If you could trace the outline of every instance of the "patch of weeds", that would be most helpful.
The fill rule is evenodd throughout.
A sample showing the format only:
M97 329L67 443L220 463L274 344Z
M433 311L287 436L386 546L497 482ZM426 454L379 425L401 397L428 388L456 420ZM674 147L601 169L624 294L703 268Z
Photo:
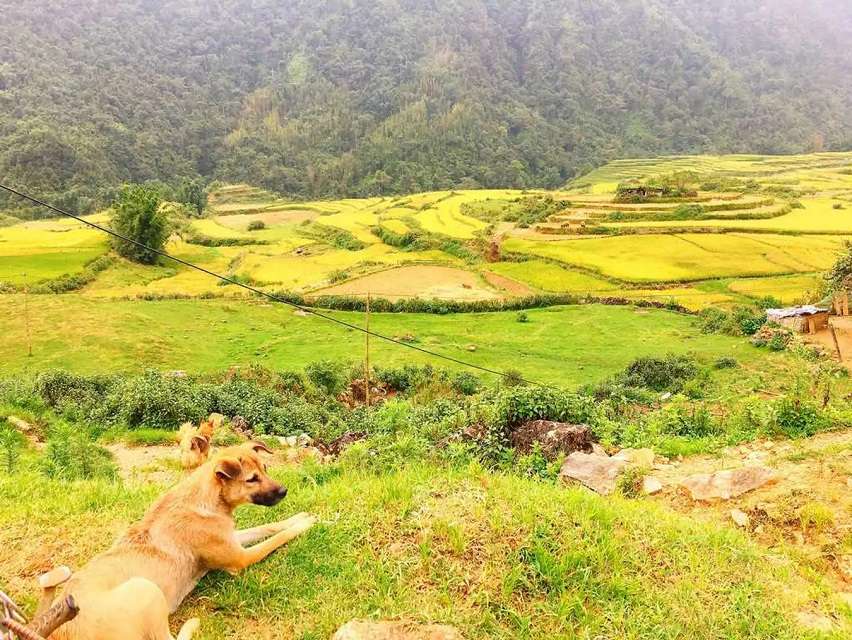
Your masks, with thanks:
M73 480L95 478L99 477L113 479L117 477L117 469L109 452L96 444L90 433L83 429L60 423L51 428L40 466L43 473L52 479Z
M643 483L644 477L648 474L649 470L644 467L628 466L617 479L616 487L620 494L627 498L638 498L642 493Z
M802 506L799 512L799 518L802 529L805 532L811 531L820 532L834 525L834 514L828 506L818 501L811 501Z
M22 452L26 444L24 436L18 431L3 421L0 421L0 465L6 473L10 475L15 472Z

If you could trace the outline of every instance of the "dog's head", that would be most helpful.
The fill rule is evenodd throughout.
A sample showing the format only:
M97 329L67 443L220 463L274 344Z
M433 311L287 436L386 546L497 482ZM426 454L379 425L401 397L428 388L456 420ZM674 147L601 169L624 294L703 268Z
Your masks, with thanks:
M229 507L234 508L242 504L251 503L266 506L274 506L287 494L287 489L267 475L266 466L260 458L260 452L272 453L266 446L258 442L249 443L224 450L213 462L213 468L216 479L220 485L222 498Z

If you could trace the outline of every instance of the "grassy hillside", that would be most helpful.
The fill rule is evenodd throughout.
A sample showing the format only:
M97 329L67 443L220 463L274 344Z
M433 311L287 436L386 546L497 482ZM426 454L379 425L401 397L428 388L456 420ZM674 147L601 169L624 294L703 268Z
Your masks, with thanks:
M795 624L793 612L805 605L832 612L835 606L824 582L791 552L761 549L743 534L724 527L704 524L648 502L595 496L582 489L567 489L522 478L489 473L475 466L457 471L425 464L378 476L345 466L278 469L274 473L291 489L288 498L276 508L244 507L237 520L246 527L307 509L319 515L321 522L310 532L237 577L217 573L206 577L174 617L172 628L189 616L201 616L201 639L241 637L323 639L352 617L401 618L456 624L470 640L489 638L617 637L622 638L707 637L763 639L842 638L840 626L833 635L813 635ZM43 565L37 549L52 548L52 560L79 567L91 553L104 549L121 529L138 517L163 486L157 483L118 485L102 481L76 482L72 493L61 483L31 475L0 479L0 544L11 552L0 557L0 574L15 577L12 594L31 593L32 579L17 578Z

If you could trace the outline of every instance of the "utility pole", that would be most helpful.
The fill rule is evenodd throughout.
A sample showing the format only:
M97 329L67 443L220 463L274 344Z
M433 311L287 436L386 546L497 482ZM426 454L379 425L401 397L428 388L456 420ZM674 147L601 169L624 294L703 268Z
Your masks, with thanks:
M368 414L370 409L370 307L371 297L368 291L366 299L366 313L365 328L366 328L365 339L365 397Z

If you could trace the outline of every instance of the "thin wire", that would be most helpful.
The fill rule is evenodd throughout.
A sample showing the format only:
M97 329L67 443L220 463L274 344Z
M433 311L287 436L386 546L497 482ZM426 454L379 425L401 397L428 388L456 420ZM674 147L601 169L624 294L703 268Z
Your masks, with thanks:
M247 290L277 302L282 303L349 329L361 332L400 346L467 367L496 375L503 378L513 377L508 374L426 349L383 334L368 330L355 324L319 312L312 308L298 304L229 277L215 272L152 247L71 213L1 183L0 188L31 202L78 221L88 226L135 245L160 256ZM520 378L522 382L543 387L552 387L544 383Z

